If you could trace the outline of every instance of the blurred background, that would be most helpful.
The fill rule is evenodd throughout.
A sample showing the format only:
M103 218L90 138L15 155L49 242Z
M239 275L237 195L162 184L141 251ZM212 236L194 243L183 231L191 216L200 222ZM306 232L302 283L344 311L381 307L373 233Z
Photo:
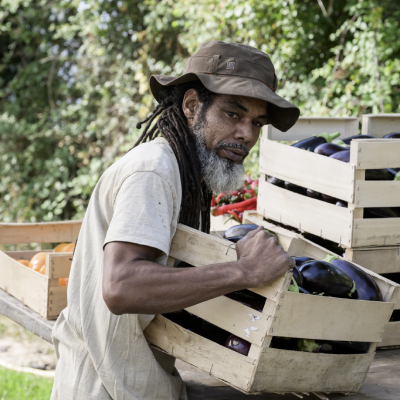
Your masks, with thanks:
M91 192L103 171L132 147L138 135L135 124L153 109L155 103L149 90L148 79L151 74L181 75L187 57L196 50L202 42L213 39L248 44L270 54L280 80L278 92L299 106L304 116L358 116L364 113L400 112L400 42L398 38L400 8L397 0L231 0L151 0L139 1L89 0L0 0L0 213L2 222L25 222L79 219L83 217ZM246 160L246 169L255 176L258 170L257 147Z

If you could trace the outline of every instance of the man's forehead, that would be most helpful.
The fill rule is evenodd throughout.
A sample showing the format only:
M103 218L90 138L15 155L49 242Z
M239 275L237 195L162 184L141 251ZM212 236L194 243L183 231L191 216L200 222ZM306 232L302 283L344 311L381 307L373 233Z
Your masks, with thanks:
M267 115L267 108L268 104L266 101L249 97L244 96L228 95L222 95L218 97L221 104L233 106L238 108L245 112L254 112L258 114L263 114Z

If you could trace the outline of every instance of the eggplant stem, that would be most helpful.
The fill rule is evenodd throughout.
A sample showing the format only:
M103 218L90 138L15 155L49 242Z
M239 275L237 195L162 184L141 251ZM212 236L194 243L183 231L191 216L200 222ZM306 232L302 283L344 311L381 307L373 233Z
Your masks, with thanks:
M316 134L312 136L317 137L323 137L326 141L327 143L331 143L334 139L340 136L340 132L335 132L330 134L326 133Z
M353 297L352 296L356 290L356 284L353 279L353 286L351 290L348 295L349 297Z
M335 255L330 254L329 253L323 261L330 263L331 262L334 260L338 259L339 257Z
M400 181L400 172L399 172L395 175L394 180L395 181Z
M299 293L299 290L298 285L294 277L292 275L292 280L293 284L290 285L288 289L288 291L295 292L295 293Z

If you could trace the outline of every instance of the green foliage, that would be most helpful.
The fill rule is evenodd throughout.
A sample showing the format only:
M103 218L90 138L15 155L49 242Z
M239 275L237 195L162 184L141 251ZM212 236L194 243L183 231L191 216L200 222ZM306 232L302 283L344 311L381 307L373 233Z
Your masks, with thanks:
M50 398L54 379L38 377L34 375L26 373L17 372L0 367L0 398L6 400L46 400Z
M227 1L205 0L147 0L143 2L124 0L64 0L58 1L0 0L0 139L3 147L0 156L0 212L2 221L26 221L82 218L94 186L104 170L133 145L137 137L136 122L147 115L155 103L149 91L148 79L151 74L179 75L183 70L185 59L207 40L216 39L252 45L270 54L280 79L278 93L300 106L303 115L342 116L356 116L370 112L399 112L400 96L400 42L397 38L400 18L400 8L395 0L321 0L322 8L316 0L233 0ZM246 168L255 175L259 167L256 148L247 159Z

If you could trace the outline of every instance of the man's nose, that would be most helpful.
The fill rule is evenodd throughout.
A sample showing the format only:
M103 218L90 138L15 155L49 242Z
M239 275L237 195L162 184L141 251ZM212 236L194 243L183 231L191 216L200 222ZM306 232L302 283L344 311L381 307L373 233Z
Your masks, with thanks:
M237 125L235 133L234 138L238 140L242 140L245 143L249 143L252 141L253 137L253 127L251 122L247 122L243 121Z

